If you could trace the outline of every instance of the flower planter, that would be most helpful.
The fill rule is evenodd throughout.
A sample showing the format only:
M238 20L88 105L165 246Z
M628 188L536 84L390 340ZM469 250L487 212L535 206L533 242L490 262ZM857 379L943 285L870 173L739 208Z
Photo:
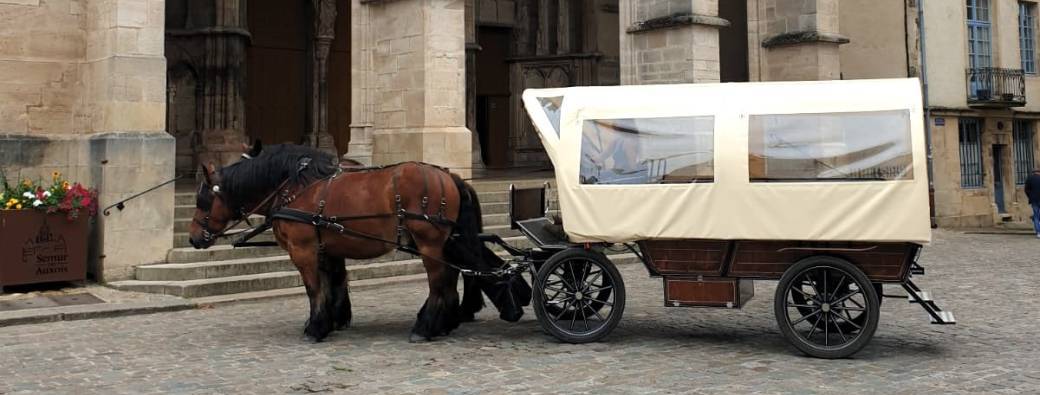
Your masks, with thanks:
M81 281L86 279L88 216L84 215L70 221L64 213L47 214L38 210L0 210L0 287L15 285L64 281Z

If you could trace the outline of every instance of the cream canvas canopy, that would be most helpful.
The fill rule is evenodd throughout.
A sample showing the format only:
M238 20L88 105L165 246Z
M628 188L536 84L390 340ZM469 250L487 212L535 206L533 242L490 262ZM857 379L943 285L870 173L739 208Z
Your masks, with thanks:
M690 239L868 241L930 242L930 229L925 142L920 85L916 79L593 87L526 90L523 95L525 107L555 168L561 213L565 229L572 241L624 242L647 239Z

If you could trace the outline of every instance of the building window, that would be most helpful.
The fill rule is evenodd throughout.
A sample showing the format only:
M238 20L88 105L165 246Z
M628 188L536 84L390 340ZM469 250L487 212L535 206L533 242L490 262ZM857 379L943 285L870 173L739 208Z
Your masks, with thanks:
M991 54L991 27L989 13L989 0L967 0L967 13L969 61L969 67L973 69L992 67Z
M961 186L965 188L981 188L983 184L983 174L982 151L981 137L982 121L977 118L961 118L959 122L959 138L960 156Z
M1019 17L1020 47L1022 66L1025 73L1036 74L1035 41L1036 34L1035 11L1035 4L1031 3L1019 2L1020 10Z
M1034 125L1032 121L1022 120L1015 120L1013 128L1013 143L1015 170L1015 177L1016 185L1024 185L1035 164L1034 159Z

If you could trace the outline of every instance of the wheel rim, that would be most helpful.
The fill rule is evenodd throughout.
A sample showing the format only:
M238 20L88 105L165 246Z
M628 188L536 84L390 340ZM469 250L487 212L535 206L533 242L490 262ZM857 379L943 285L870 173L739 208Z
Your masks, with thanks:
M614 311L616 282L600 263L590 259L572 259L561 262L551 269L540 291L548 322L557 329L568 334L580 336L591 334L606 328Z
M858 317L867 315L867 295L850 272L832 266L817 266L799 272L785 291L784 307L785 321L791 331L800 341L821 349L840 349L857 340L863 333L863 321Z

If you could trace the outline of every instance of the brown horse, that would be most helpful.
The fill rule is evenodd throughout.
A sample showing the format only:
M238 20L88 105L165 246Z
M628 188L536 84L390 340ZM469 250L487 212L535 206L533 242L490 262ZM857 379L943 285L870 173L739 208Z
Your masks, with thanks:
M205 179L196 198L197 209L190 230L190 243L197 248L209 248L231 223L254 213L267 215L278 244L287 251L302 277L310 302L310 313L304 332L319 342L333 330L349 326L352 315L346 284L345 259L372 259L402 247L420 254L428 276L429 294L419 313L411 335L411 341L423 341L447 334L461 322L471 320L484 304L480 289L488 294L499 309L504 320L517 321L523 311L512 290L503 297L502 287L516 282L492 277L465 278L464 299L460 304L457 286L459 267L489 272L502 262L479 241L482 224L476 191L455 174L428 164L412 162L377 168L340 167L334 156L306 147L291 145L276 145L261 151L258 144L240 161L217 171L212 165L204 169Z

